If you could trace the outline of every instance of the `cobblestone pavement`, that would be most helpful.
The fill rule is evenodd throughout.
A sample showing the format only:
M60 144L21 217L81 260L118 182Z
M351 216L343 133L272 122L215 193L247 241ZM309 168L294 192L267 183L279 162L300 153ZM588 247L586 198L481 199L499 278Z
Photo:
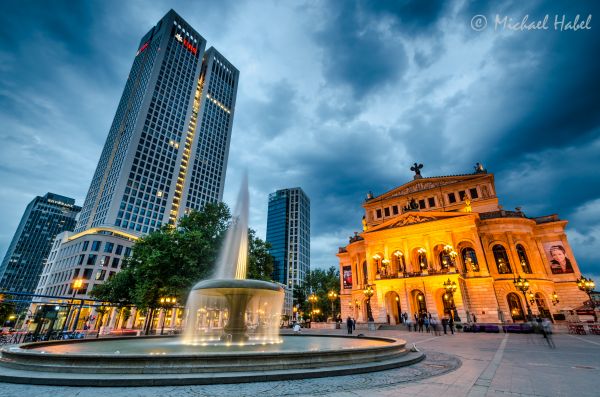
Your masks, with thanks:
M370 333L379 336L401 337L426 352L427 359L413 366L368 374L303 380L230 385L124 388L59 387L0 384L0 397L63 396L67 397L108 396L112 397L137 396L216 396L259 396L263 397L292 395L299 396L400 396L422 397L483 396L597 396L600 376L600 336L554 335L556 349L551 349L540 335L494 334L461 334L435 336L425 333L409 333L404 331L389 330ZM318 331L333 334L342 331Z

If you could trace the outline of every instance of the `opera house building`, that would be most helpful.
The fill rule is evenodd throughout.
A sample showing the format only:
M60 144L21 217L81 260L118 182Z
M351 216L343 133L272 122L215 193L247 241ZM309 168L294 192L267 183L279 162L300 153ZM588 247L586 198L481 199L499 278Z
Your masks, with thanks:
M404 316L414 322L415 316L427 313L438 319L453 317L455 321L488 323L517 322L539 315L563 321L567 312L581 307L588 296L578 288L576 280L582 275L565 233L566 221L554 214L540 217L529 217L518 208L510 211L500 207L493 176L478 163L473 174L433 177L421 177L421 164L411 168L415 173L414 180L378 196L369 193L364 203L363 231L350 238L349 245L339 248L342 317L352 316L357 322L367 322L399 324Z

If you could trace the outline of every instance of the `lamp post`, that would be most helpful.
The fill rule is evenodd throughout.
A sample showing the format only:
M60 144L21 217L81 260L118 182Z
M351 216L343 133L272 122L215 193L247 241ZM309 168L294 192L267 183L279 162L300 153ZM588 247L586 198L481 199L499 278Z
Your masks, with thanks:
M590 278L588 278L581 276L576 282L579 289L587 294L590 300L590 304L592 308L594 315L594 322L597 322L597 319L595 309L595 304L592 298L592 297L591 293L595 290L595 285L594 281Z
M166 318L166 309L172 307L177 304L177 300L176 297L167 296L165 297L161 297L160 300L160 304L163 310L163 316L160 335L163 335L164 331L164 327Z
M335 321L334 307L334 303L338 296L338 295L335 291L331 291L328 293L328 297L331 302L331 310L332 320Z
M400 271L401 268L403 274L406 273L406 270L402 264L402 260L403 254L401 251L397 250L393 252L393 254L396 258L398 265L398 274Z
M529 289L529 281L526 279L520 276L517 278L515 278L513 282L516 288L517 289L521 291L523 295L524 296L528 315L526 320L531 321L532 317L532 313L530 305L526 295L526 293Z
M461 320L458 314L454 301L453 296L456 291L458 287L455 281L448 280L443 283L444 288L446 292L445 296L444 296L446 300L450 303L452 317L456 322L460 322Z
M423 248L419 248L417 251L419 259L420 265L420 271L425 271L426 269L426 262L425 264L426 258L426 250Z
M314 319L314 306L317 301L318 301L318 297L313 293L311 293L308 298L309 303L310 301L311 307L311 323Z
M68 308L62 330L64 332L66 328L67 330L68 325L68 321L71 313L71 307L74 303L74 300L76 295L81 288L83 284L83 279L81 278L77 278L72 281L72 285L71 286L73 291L71 300L69 304L68 303ZM81 303L80 306L75 322L73 331L74 330L75 330L79 316L79 315L81 308Z
M367 314L368 322L370 323L374 323L374 320L370 303L370 300L374 293L374 291L371 284L367 284L363 290L363 293L366 298L366 302ZM369 324L369 328L371 328L371 324ZM373 328L374 328L374 324L373 324Z

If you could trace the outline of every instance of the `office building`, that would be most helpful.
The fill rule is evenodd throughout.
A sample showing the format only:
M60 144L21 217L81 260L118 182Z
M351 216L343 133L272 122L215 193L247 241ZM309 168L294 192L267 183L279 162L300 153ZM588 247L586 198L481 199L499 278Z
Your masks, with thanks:
M286 285L292 289L302 284L310 271L310 200L301 188L280 189L269 195L266 241L271 244L270 254L274 257L274 265L273 280Z
M38 196L27 206L5 256L0 269L0 291L32 293L35 289L44 264L50 251L53 239L61 232L72 230L75 226L76 216L82 208L75 205L74 199L52 193L48 193L43 196ZM26 302L17 306L19 310L28 304ZM22 297L17 299L29 300L29 297Z

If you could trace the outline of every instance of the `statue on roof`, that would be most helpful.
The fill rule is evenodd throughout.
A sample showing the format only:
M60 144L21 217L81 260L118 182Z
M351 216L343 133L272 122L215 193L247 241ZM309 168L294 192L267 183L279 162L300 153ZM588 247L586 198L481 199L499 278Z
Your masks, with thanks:
M481 163L477 162L475 166L474 166L476 175L477 174L480 173L487 173L487 171Z
M423 168L423 164L419 164L415 162L413 166L410 169L410 170L415 172L414 179L417 179L422 178L420 170Z
M420 207L416 200L413 198L410 199L410 200L404 208L404 212L413 211L419 211L420 209Z

